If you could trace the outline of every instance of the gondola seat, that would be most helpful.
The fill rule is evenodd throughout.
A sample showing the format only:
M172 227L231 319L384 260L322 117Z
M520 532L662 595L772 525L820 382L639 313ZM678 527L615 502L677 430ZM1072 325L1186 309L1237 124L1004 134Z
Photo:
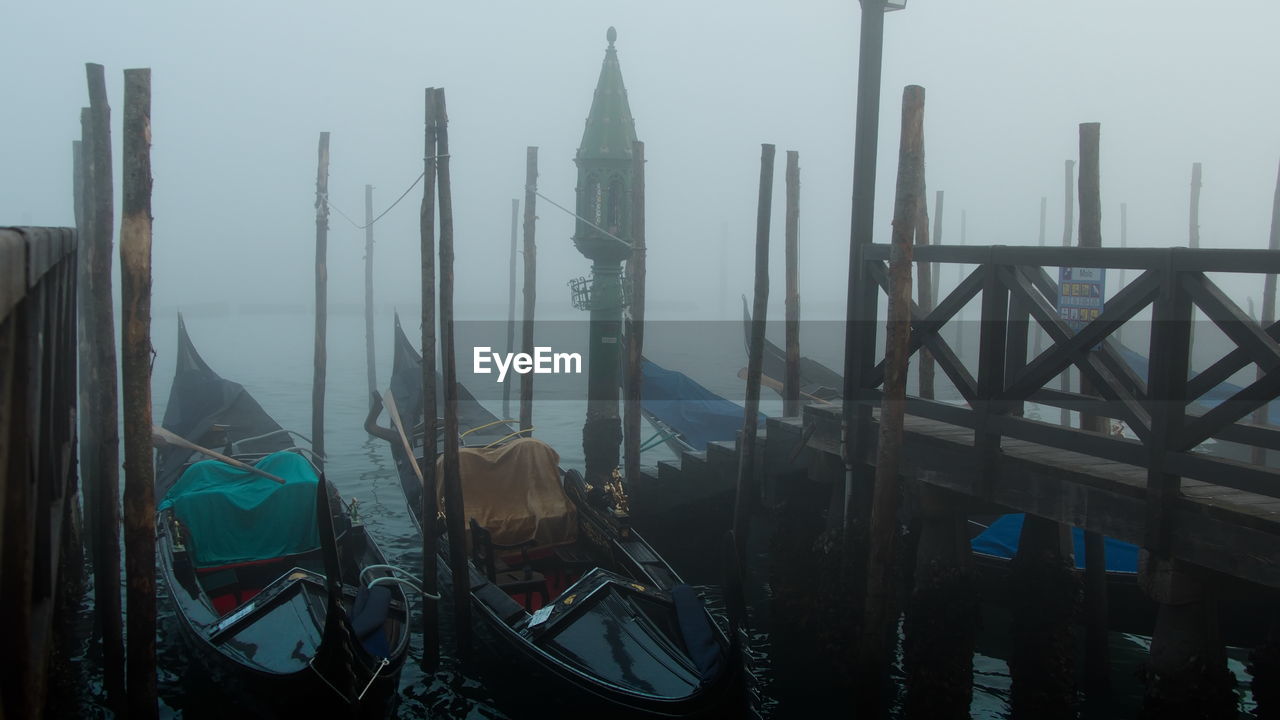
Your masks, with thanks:
M479 525L473 517L470 522L472 546L472 560L478 567L483 568L488 579L508 595L523 595L525 609L529 611L536 609L533 604L533 599L536 595L540 601L538 608L550 602L546 577L541 573L533 570L528 555L528 548L534 543L528 542L512 546L497 545L493 542L491 532ZM509 566L496 556L495 548L510 550L520 550L522 557L522 567L518 569Z

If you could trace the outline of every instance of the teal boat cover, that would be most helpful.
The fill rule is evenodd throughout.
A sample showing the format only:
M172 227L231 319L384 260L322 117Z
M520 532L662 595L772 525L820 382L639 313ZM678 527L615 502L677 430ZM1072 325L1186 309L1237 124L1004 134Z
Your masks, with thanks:
M188 550L197 568L209 568L258 561L306 552L320 547L316 515L316 488L318 477L312 465L296 452L277 452L262 458L255 466L287 481L283 485L265 477L213 460L199 462L190 466L166 495L157 509L171 508L184 529Z

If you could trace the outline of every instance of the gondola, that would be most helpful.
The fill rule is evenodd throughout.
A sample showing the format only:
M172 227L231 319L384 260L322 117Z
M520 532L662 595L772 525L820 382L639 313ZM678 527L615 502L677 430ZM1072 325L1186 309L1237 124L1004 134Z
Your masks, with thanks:
M158 449L156 470L157 538L160 570L172 600L179 627L196 661L242 705L289 716L316 711L366 717L383 717L393 704L409 642L408 603L393 569L357 517L336 497L305 450L295 447L294 436L273 420L241 385L219 377L197 353L179 317L177 367L161 427L181 440L222 453L276 479L207 457L175 442Z
M474 616L509 656L556 684L556 696L570 694L601 717L731 717L740 698L741 663L735 646L713 620L699 598L628 523L626 493L617 477L603 487L592 487L574 470L562 471L556 450L537 439L524 437L486 411L459 387L461 443L460 464L468 529L468 581ZM416 426L421 413L421 358L396 322L391 392L400 413L400 428ZM415 522L420 509L418 481L399 433L371 421L365 427L390 444ZM414 431L409 442L413 454L421 457L425 436ZM447 574L447 539L441 536L438 548Z
M840 399L843 391L843 380L840 374L817 361L802 355L798 360L801 401L823 404L830 403ZM786 376L786 351L765 338L762 360L762 384L782 395ZM751 328L751 315L745 296L743 296L744 340L748 357L750 354ZM739 377L745 379L747 372L745 367L739 371Z
M641 414L658 432L658 436L676 455L688 451L705 451L709 442L734 441L743 426L744 410L740 405L716 394L681 372L665 368L647 358L641 357L641 368L643 379L642 387ZM763 425L764 417L762 413L759 420Z

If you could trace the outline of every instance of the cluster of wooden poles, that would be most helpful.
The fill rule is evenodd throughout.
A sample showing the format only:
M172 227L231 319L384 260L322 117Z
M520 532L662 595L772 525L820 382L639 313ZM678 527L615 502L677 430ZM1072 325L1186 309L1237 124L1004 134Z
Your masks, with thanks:
M886 679L897 640L898 616L896 570L900 543L899 507L902 491L898 462L902 445L911 326L913 245L930 244L924 173L924 88L909 85L904 92L889 271L885 369L869 530L853 550L865 558L865 570L854 588L861 628L856 644L858 679L854 681L863 707L884 707ZM1060 615L1036 606L1025 611L1050 615L1043 618L1015 617L1014 622L1050 628L1015 641L1014 659L1010 664L1013 686L1011 702L1016 711L1043 717L1069 717L1075 702L1074 660L1055 656L1070 645L1071 603L1057 603L1067 611ZM762 161L760 218L757 241L756 290L748 374L747 421L744 426L734 529L738 562L742 563L753 448L759 361L768 278L766 264L769 193L768 180L772 171L772 146L766 146ZM1110 680L1104 540L1100 534L1086 531L1084 599L1085 639L1085 687L1107 693ZM1063 244L1071 245L1074 196L1079 197L1079 247L1102 247L1100 180L1100 124L1083 122L1079 127L1079 183L1075 183L1075 161L1066 161L1066 215ZM907 668L908 680L904 709L909 717L933 717L938 711L966 716L971 696L973 633L972 627L954 629L964 663L952 668L933 667L933 686L912 684L911 678L930 675ZM1022 537L1026 556L1050 558L1068 575L1069 559L1061 541L1066 530L1050 520L1028 515ZM938 269L922 261L917 264L919 310L928 313L938 294ZM1201 167L1193 165L1189 246L1198 247L1198 209ZM933 359L922 349L919 373L920 396L933 399ZM1275 277L1268 275L1264 287L1263 327L1274 322ZM1280 251L1280 175L1278 179L1269 249ZM957 675L941 685L963 688L961 694L940 697L935 693L939 672ZM1081 429L1107 432L1107 420L1085 413L1080 418ZM934 242L940 239L943 192L937 191ZM793 361L790 321L788 325L788 386L792 385ZM1121 205L1121 247L1127 244L1127 206ZM788 321L791 309L791 249L788 245ZM1041 200L1040 245L1044 244L1046 199ZM1081 393L1097 395L1088 380L1081 378ZM913 659L927 663L957 657ZM983 362L1001 362L1002 358L979 358ZM1062 424L1071 424L1065 410ZM850 516L846 489L846 520ZM1070 380L1064 372L1064 391Z
M86 64L90 106L81 110L82 138L73 142L75 210L78 234L80 478L84 504L83 521L95 579L95 632L102 640L104 684L108 706L117 713L137 718L156 717L156 554L154 476L151 409L151 179L150 69L124 70L123 174L122 215L120 224L121 316L119 376L117 370L112 291L113 188L110 118L104 66ZM123 405L125 481L123 499L125 606L121 607L120 588L119 430L116 418ZM123 641L122 614L127 622L128 652ZM122 381L123 403L117 397L117 377Z

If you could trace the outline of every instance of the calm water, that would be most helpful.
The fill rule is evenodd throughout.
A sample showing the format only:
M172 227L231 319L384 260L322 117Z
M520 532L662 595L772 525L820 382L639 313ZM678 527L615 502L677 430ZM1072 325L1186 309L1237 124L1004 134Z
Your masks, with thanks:
M363 319L357 315L337 315L330 318L326 418L327 476L346 498L359 500L359 514L392 563L410 569L421 567L420 543L412 527L386 443L370 439L361 429L367 406ZM217 373L242 383L283 426L309 434L312 369L312 317L308 315L239 315L233 309L229 314L187 315L188 329L197 348ZM398 718L517 718L538 716L546 710L546 694L537 679L482 648L477 662L464 670L446 657L435 674L424 675L417 662L422 650L417 634L401 677ZM646 354L658 363L687 372L715 392L741 401L743 383L735 374L744 363L740 323L666 323L646 332ZM165 591L161 587L159 656L162 714L171 717L206 717L234 712L252 715L253 708L243 708L190 668ZM753 619L751 653L756 716L762 718L805 717L813 708L801 711L795 694L775 681L786 674L771 666L765 557L759 553L752 559L749 593ZM537 376L535 422L537 435L559 449L564 466L581 468L581 425L585 410L585 375L565 377ZM973 718L1004 718L1008 714L1007 621L998 613L987 608L975 658ZM1130 717L1140 705L1141 691L1135 672L1145 657L1147 638L1112 634L1112 653L1116 691L1105 707L1093 708L1086 697L1082 706L1087 717ZM154 379L155 419L162 418L172 376L177 323L172 315L155 319L152 337L157 351ZM83 690L77 715L102 715L101 666L92 647L81 654L77 670ZM805 353L838 368L841 338L837 332L813 328L805 334ZM475 324L459 329L459 345L469 352L471 342L505 345L500 324ZM390 371L391 316L378 318L378 381L385 387ZM462 378L493 413L501 415L500 393L490 378ZM643 457L646 465L673 457L661 444ZM761 411L778 414L782 403L766 389ZM1247 681L1240 651L1230 661L1238 680ZM846 710L838 697L820 701L833 711ZM76 619L84 629L91 623L88 606ZM715 587L705 587L714 606L718 599ZM405 319L412 338L417 323ZM452 647L447 628L441 644Z

